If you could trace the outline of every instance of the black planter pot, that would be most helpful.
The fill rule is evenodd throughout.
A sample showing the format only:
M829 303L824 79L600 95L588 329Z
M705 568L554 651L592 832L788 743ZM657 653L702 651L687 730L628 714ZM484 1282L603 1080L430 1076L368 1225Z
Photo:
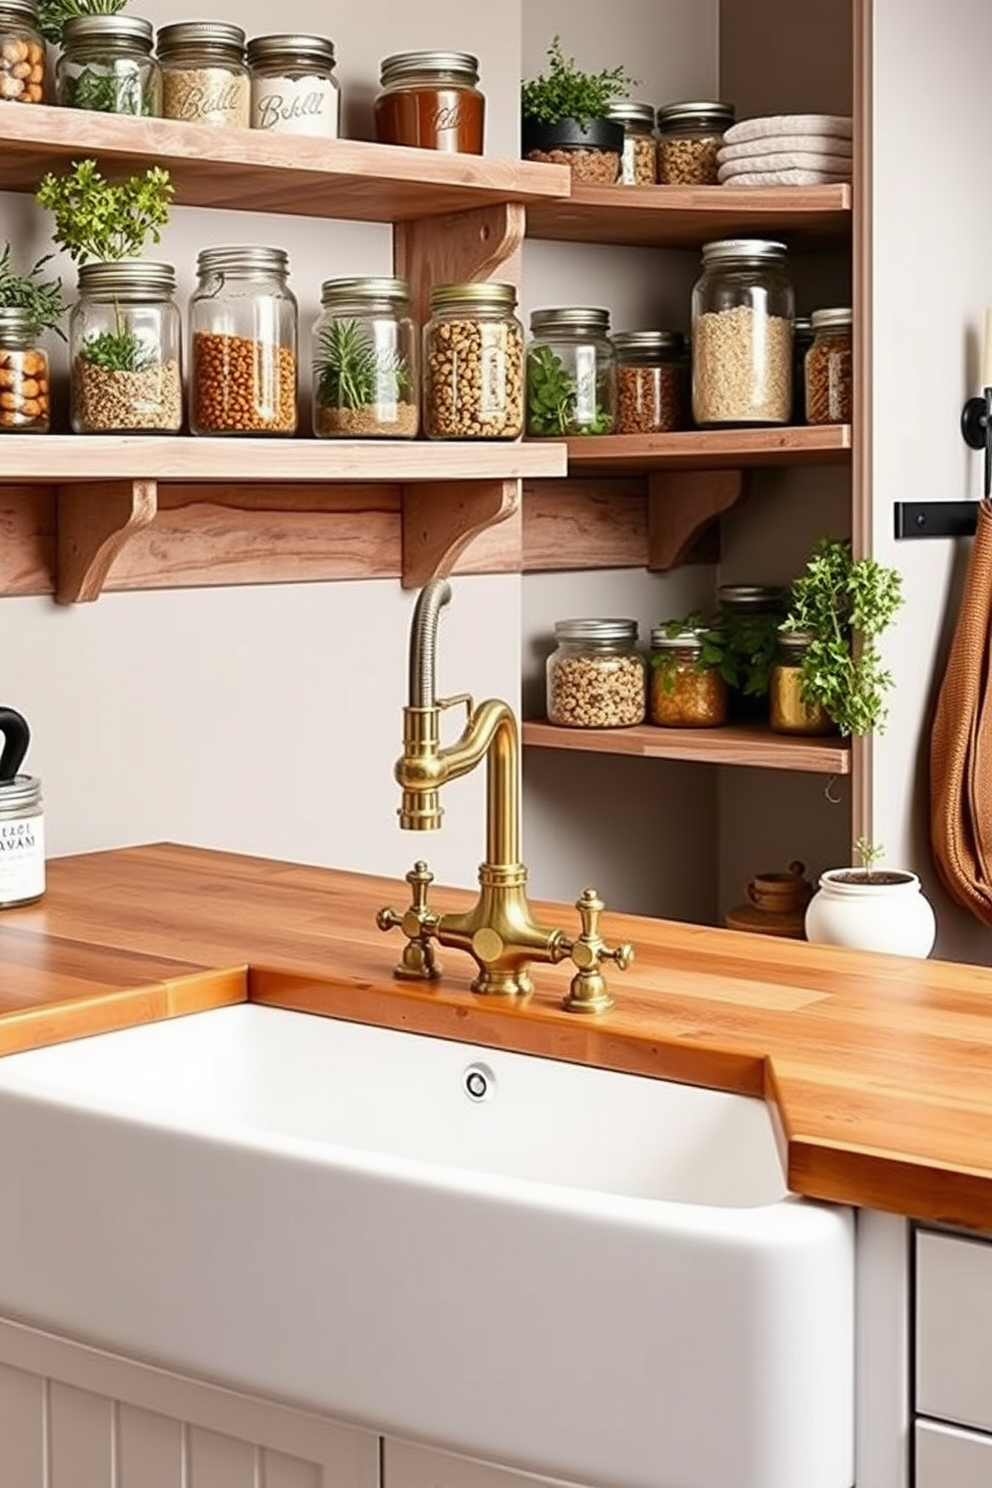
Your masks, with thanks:
M625 135L623 125L617 121L605 119L592 119L586 127L573 119L565 119L551 124L538 122L526 117L522 119L522 151L524 158L552 159L569 164L574 176L580 179L603 183L614 181L619 175Z

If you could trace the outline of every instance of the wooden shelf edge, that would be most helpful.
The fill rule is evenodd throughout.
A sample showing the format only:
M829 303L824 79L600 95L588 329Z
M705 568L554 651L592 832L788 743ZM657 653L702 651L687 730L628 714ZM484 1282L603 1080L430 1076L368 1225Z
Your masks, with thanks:
M637 470L718 469L845 463L851 460L852 434L851 425L826 425L686 431L653 435L598 435L567 439L568 473L620 474Z
M767 727L734 725L713 729L676 729L646 725L614 729L567 729L536 720L522 723L521 735L524 746L701 763L775 769L840 776L850 774L850 747L838 737L818 738L773 734Z

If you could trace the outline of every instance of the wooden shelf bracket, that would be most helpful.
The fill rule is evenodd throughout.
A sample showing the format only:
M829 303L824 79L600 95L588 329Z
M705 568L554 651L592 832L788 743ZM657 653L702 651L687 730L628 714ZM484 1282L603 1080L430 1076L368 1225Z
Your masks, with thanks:
M403 498L403 587L419 588L431 579L451 573L463 551L481 534L519 514L521 481L517 480L420 482L405 486ZM519 549L519 523L514 542ZM519 570L519 559L509 567Z
M716 470L657 472L650 474L648 484L648 568L653 571L665 571L685 561L697 540L716 519L739 501L744 491L744 472L736 469Z
M156 482L144 480L83 483L59 486L56 493L57 513L57 574L55 596L58 603L90 602L98 597L114 562L133 536L154 521L158 507Z

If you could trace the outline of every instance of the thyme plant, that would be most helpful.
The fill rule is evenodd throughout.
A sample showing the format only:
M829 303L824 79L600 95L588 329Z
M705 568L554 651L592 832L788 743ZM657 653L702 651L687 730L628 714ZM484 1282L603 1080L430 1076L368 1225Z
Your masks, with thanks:
M573 118L582 128L587 128L592 120L605 117L611 103L626 96L630 89L637 85L621 65L592 74L579 70L574 59L563 56L560 39L556 34L547 50L548 70L534 78L523 82L521 89L521 111L524 118L542 124L552 124Z

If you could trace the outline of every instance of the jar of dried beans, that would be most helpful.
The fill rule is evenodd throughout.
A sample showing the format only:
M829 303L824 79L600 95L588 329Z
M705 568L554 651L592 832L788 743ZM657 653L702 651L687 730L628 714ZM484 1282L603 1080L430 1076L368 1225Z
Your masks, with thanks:
M76 433L133 432L176 432L181 428L180 316L173 297L177 280L172 266L138 260L83 264L78 271L78 298L70 313L69 330L71 425Z
M154 36L151 23L141 18L115 14L74 15L65 21L62 31L62 50L56 66L56 96L60 105L116 114L155 117L161 114L161 71L152 53Z
M46 67L45 45L39 26L38 8L34 0L0 0L0 100L21 103L42 103L44 98Z
M794 291L786 270L786 250L782 243L758 239L735 239L710 242L702 249L702 273L692 292L692 412L697 426L777 425L789 422L792 404Z
M247 44L247 60L251 75L251 127L272 132L332 138L337 138L339 119L339 90L335 74L335 47L329 39L316 35L277 34L254 37Z
M673 727L711 727L723 725L728 717L728 694L727 685L716 660L706 654L706 637L703 627L676 628L670 623L653 629L651 634L650 719L654 725Z
M484 141L485 99L479 88L479 62L473 54L443 51L403 52L386 57L380 64L380 90L374 102L375 139L379 142L451 152L482 154Z
M656 184L656 145L654 133L654 107L649 103L617 101L608 106L606 117L623 125L624 139L618 184L633 185Z
M589 307L559 307L531 311L530 322L531 338L526 357L527 433L532 436L562 437L566 435L601 434L613 431L616 407L616 356L609 334L609 310Z
M852 333L852 312L850 308L831 308L814 311L811 317L813 340L805 358L805 394L807 422L812 425L847 423L852 419L853 354Z
M547 716L550 723L568 727L607 728L641 724L645 717L645 661L638 648L638 626L636 620L585 618L556 621L555 628L556 649L547 660Z
M190 300L189 325L192 363L190 377L190 431L200 435L292 435L297 426L297 303L288 285L288 257L283 249L267 247L223 247L200 250L197 263L198 283Z
M0 308L0 432L47 432L50 424L50 396L48 358L40 343L39 328L23 308Z
M321 300L323 312L314 326L313 361L313 428L317 437L378 438L414 438L419 428L418 333L410 311L410 287L404 278L338 278L323 283Z
M691 186L718 184L718 152L723 142L723 134L735 121L735 110L732 104L714 101L687 101L667 105L657 110L658 147L657 152L657 180L665 184Z
M617 332L611 337L616 356L617 401L615 431L622 434L656 433L685 429L688 421L688 360L684 335L681 331L658 330Z
M511 283L467 282L434 286L431 296L431 317L424 329L423 387L423 430L431 438L478 439L515 439L523 432L523 329L515 313L517 291Z
M250 77L245 58L246 33L240 26L220 21L175 22L160 28L157 34L157 48L163 83L162 113L165 118L210 125L248 127L250 123Z

